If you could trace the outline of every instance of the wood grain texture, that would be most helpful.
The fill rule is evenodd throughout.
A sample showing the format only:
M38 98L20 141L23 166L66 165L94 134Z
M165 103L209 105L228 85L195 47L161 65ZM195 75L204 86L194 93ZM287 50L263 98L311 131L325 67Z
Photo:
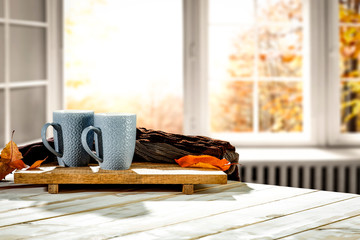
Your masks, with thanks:
M14 182L20 184L49 184L49 192L54 193L58 191L55 185L62 184L191 184L227 184L227 175L221 171L211 169L193 168L183 168L175 164L151 163L133 163L130 169L126 170L105 170L101 169L97 172L93 172L90 167L58 167L52 171L43 173L17 172L14 175ZM190 190L186 192L191 192Z
M159 239L345 239L359 239L360 203L360 195L320 191L308 189L292 188L258 184L249 184L230 181L225 185L195 185L193 195L187 195L180 192L171 185L122 185L123 189L115 188L111 190L100 191L95 185L90 185L89 189L79 192L75 190L68 191L63 194L47 194L45 187L28 186L6 185L5 189L0 191L0 225L1 238L8 239ZM71 189L72 185L63 187Z
M188 184L184 184L182 190L183 193L189 195L189 194L193 194L194 192L194 185Z
M48 192L52 194L57 194L59 191L59 185L57 184L49 184L48 187Z

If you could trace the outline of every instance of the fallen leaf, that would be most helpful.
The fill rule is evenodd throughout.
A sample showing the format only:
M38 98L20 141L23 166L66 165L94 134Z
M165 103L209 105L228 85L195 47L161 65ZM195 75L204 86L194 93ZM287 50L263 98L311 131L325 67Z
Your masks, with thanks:
M5 147L1 152L1 156L0 154L1 159L5 159L11 161L18 160L23 158L21 153L18 149L17 145L11 140Z
M9 166L13 168L18 169L26 168L28 166L20 159L16 160L14 160L9 163Z
M26 167L25 163L21 160L23 157L16 144L12 141L14 133L14 131L13 130L11 140L0 153L0 180L4 178L7 175L16 169L21 169Z
M40 167L40 165L49 157L44 158L46 159L36 161L36 162L31 165L27 170L35 169L39 167Z
M231 165L231 163L225 159L221 160L215 157L207 155L202 155L196 156L192 155L188 155L179 159L175 159L176 162L182 167L192 167L211 168L215 168L220 170L225 171L229 169Z
M10 166L10 165L2 160L1 158L0 160L0 180L1 180L6 177L5 176L9 174L13 171L16 169L11 167Z

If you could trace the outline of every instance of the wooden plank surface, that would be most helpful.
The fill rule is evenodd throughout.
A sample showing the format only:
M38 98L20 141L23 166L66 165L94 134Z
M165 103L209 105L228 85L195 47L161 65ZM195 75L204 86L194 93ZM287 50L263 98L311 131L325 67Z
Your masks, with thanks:
M305 230L299 233L288 236L286 239L325 239L351 239L355 240L360 239L360 215L355 217L350 217L343 220L337 221L332 223L324 224L321 226L314 228Z
M359 239L360 203L360 195L257 184L248 184L230 181L227 185L196 185L192 195L183 195L174 185L114 185L106 186L90 185L81 191L77 188L73 189L71 185L57 195L46 194L46 186L25 185L20 187L6 183L3 189L0 181L0 227L1 237L5 239L175 239L212 239L344 239Z
M192 168L183 168L175 164L141 163L133 163L129 170L105 170L101 169L97 172L95 172L89 167L58 167L51 171L42 173L27 171L19 171L14 174L14 182L24 184L24 183L33 184L227 184L227 175L221 171L212 169Z

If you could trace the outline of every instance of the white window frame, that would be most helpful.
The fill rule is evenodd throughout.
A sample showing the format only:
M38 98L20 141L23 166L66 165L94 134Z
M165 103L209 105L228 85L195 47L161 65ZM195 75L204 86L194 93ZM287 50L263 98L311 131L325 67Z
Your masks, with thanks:
M329 81L328 94L329 92L328 101L329 101L328 110L329 116L336 116L330 119L328 128L329 138L329 144L335 146L360 146L360 133L341 133L341 126L340 109L341 105L340 98L340 81L341 83L339 64L340 60L339 47L340 47L339 40L339 18L338 1L327 1L328 19L328 31L327 35L328 43L328 47L327 51L328 57L328 77Z
M62 94L63 88L61 78L61 42L59 29L63 29L60 27L61 21L60 15L62 6L61 1L55 0L45 0L46 10L46 22L11 19L9 7L10 5L10 0L4 0L4 17L0 19L0 24L4 24L4 47L5 51L4 56L5 61L4 72L4 82L0 83L0 90L4 90L4 103L0 103L4 105L5 119L4 133L5 139L0 139L2 145L10 141L11 135L10 92L13 89L38 87L39 86L45 87L46 97L46 121L51 121L52 117L52 112L56 109L62 108ZM10 25L15 25L37 27L44 28L46 31L46 79L41 79L28 81L14 82L10 81L10 38ZM29 143L34 141L29 141L29 142L18 143L19 145ZM38 139L32 139L35 141L40 139L40 131ZM34 109L34 114L36 114L36 109ZM25 117L23 121L27 121Z
M229 140L235 145L248 146L321 146L326 145L326 133L323 121L326 119L324 109L326 91L324 78L325 66L324 61L325 47L323 43L325 35L324 25L324 21L326 13L324 6L326 0L314 1L308 0L304 0L303 10L304 12L304 23L303 27L304 35L304 56L307 56L311 63L318 63L317 66L309 64L304 64L303 75L303 79L309 79L309 81L304 81L304 89L308 88L311 81L311 90L307 91L310 95L304 97L304 106L310 106L304 110L304 118L310 121L304 121L304 127L305 131L303 134L283 133L269 133L249 134L236 133L224 134L211 134L208 126L209 114L208 97L207 74L207 39L208 17L207 13L208 5L208 0L193 1L189 0L184 0L185 42L185 95L184 99L185 113L185 134L202 134L217 138ZM310 104L313 98L319 102L316 104ZM318 79L314 85L314 79Z

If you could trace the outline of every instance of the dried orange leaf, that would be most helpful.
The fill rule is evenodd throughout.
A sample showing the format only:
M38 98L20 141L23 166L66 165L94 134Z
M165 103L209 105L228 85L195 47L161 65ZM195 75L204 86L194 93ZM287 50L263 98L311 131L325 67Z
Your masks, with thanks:
M3 159L0 159L0 179L1 181L4 177L5 179L5 176L9 174L16 169L12 168L11 168L9 164L2 161L1 160Z
M0 180L4 178L7 174L11 173L13 170L17 169L21 169L26 167L25 163L21 160L23 157L16 144L12 140L14 132L13 130L11 140L0 153L0 158L1 162L0 167Z
M215 157L207 155L193 156L195 155L188 155L179 159L175 159L176 162L182 167L202 167L209 168L209 166L211 166L210 168L216 168L225 171L229 169L231 165L231 163L225 159L221 160Z
M21 159L23 158L21 153L18 149L17 145L11 140L5 147L1 152L1 156L0 154L1 159L9 160L11 161Z
M35 169L39 167L40 167L40 165L49 157L44 158L46 159L36 161L36 162L31 165L30 168L26 169L28 170Z
M11 161L9 165L9 166L13 168L18 169L26 168L28 166L20 159L12 161Z
M215 166L214 166L209 163L197 162L199 163L195 163L191 165L191 167L204 168L208 168L215 169L219 170L219 168Z

